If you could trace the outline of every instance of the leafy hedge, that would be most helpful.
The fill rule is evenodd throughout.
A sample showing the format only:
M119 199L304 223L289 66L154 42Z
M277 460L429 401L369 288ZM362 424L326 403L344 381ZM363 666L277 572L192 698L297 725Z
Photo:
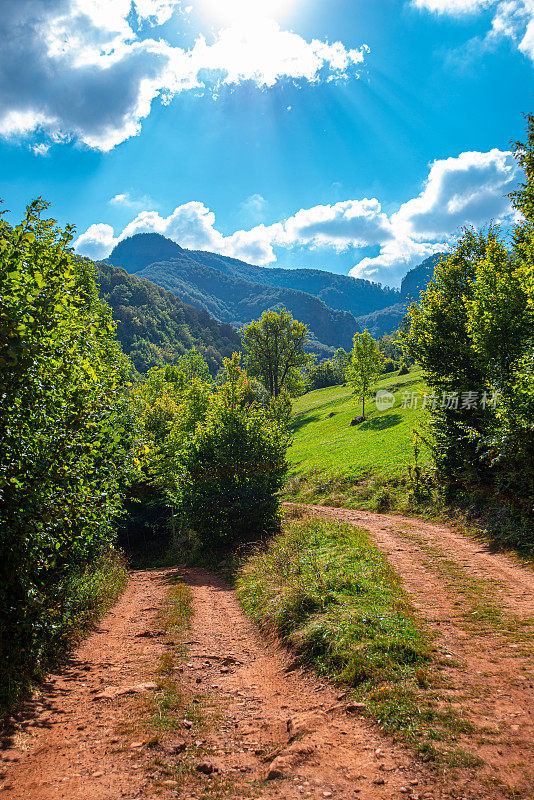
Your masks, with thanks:
M55 647L73 609L73 582L110 552L113 535L111 521L120 509L120 485L129 466L133 429L124 388L128 366L115 339L110 309L100 302L90 264L74 260L70 252L71 230L60 231L53 220L40 219L47 204L36 200L27 210L24 220L14 228L0 221L0 705L16 698L27 678L41 669Z

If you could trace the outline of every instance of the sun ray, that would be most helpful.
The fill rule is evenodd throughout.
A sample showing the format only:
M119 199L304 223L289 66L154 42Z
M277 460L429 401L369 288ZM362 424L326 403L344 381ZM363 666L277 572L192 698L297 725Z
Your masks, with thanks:
M199 4L204 15L217 24L230 25L244 21L255 22L265 19L279 19L289 13L296 0L199 0Z

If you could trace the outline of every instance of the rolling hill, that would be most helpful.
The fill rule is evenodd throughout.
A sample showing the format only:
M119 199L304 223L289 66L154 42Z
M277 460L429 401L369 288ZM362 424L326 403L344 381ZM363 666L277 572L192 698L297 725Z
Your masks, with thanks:
M129 270L138 278L145 278L171 291L186 303L207 311L220 321L228 323L237 328L259 317L264 310L280 305L285 306L295 317L309 326L311 334L311 351L326 358L337 347L351 348L353 337L360 329L352 313L330 308L320 299L303 291L251 281L241 276L247 274L252 277L259 268L212 254L186 250L157 234L139 234L120 243L110 255L109 262ZM240 274L233 274L231 267L236 265ZM217 268L212 264L220 264L225 271ZM163 255L165 260L151 260Z
M103 262L95 263L96 278L101 298L111 306L117 327L117 336L125 353L129 356L138 372L146 373L150 368L175 363L179 356L195 345L205 358L213 375L222 365L223 357L230 356L241 347L240 337L230 325L218 323L206 310L201 310L185 303L174 294L145 279L130 275L124 270Z
M401 283L400 297L398 302L391 306L377 310L371 313L357 317L357 321L362 328L367 330L376 338L395 332L402 322L411 303L419 300L420 293L425 290L439 260L443 257L444 253L438 253L429 257L418 266L409 271Z

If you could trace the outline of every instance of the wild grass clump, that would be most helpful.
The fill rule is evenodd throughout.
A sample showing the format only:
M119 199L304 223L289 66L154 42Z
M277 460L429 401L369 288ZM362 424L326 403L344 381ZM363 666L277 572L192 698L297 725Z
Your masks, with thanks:
M472 733L472 726L464 713L451 705L443 691L443 682L433 647L431 634L408 600L397 575L365 531L349 525L311 516L299 519L287 514L283 532L272 539L266 547L256 550L241 567L237 581L238 595L245 610L265 632L276 635L295 653L299 662L312 667L331 680L354 687L353 698L364 702L365 712L379 723L383 729L409 742L422 759L446 766L458 760L457 736Z
M358 686L369 681L373 685L410 679L429 658L430 637L423 629L401 588L398 577L364 531L349 525L312 517L287 524L284 531L273 539L266 548L257 550L242 566L237 582L238 595L247 613L266 631L277 635L294 650L302 663L308 663L338 681Z
M40 650L40 657L31 670L20 669L16 675L12 672L7 674L0 670L0 712L5 713L28 692L33 681L40 678L47 669L56 663L71 648L80 642L100 616L112 606L124 590L127 580L127 573L123 557L115 551L109 550L102 554L93 565L72 574L63 584L58 586L54 597L49 599L46 615L43 619L43 628L47 634Z

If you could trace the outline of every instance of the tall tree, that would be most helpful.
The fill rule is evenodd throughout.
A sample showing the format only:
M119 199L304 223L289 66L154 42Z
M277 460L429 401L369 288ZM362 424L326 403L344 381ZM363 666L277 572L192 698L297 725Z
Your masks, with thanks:
M373 338L366 329L362 334L355 334L353 341L354 344L351 356L351 365L350 369L351 383L354 385L356 393L360 394L362 401L362 413L365 418L365 398L376 382L381 370L382 362L382 356L378 348L377 342Z
M409 310L410 328L403 333L406 344L423 369L425 377L437 400L431 418L434 441L434 457L440 478L453 497L479 489L487 505L490 492L501 502L532 518L534 511L534 382L532 375L534 354L534 115L527 115L527 140L513 146L516 158L525 175L525 182L511 196L513 205L520 214L520 220L513 230L512 247L502 239L498 229L491 228L486 233L468 229L449 255L438 264L433 278L418 305L414 304Z
M292 315L284 307L277 310L266 310L258 321L254 321L242 329L242 344L248 354L246 361L249 374L259 377L273 397L278 397L282 389L286 387L297 371L310 363L313 358L304 350L308 339L308 329L305 324L293 319Z

